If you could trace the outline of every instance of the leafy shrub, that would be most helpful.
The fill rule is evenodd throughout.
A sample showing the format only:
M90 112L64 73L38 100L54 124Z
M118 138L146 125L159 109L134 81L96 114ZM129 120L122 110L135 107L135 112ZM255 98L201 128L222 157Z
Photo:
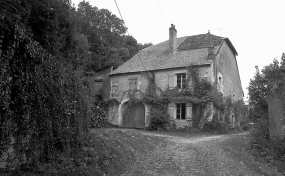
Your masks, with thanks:
M267 120L265 119L259 119L257 122L257 123L255 127L252 131L251 134L253 141L253 142L257 142L257 141L262 139L269 140L269 133L268 129Z
M106 116L104 110L97 106L93 106L95 107L92 107L91 125L91 128L95 128L106 127L108 126L108 121Z
M212 121L206 122L203 127L203 131L209 132L212 133L228 133L228 129L226 123L224 122L219 121L218 116L217 114L214 114Z
M150 117L150 124L148 128L150 130L156 130L161 129L159 128L165 129L165 127L169 125L170 122L169 121L170 116L169 115L165 110L162 110L153 108L152 110L151 108Z
M269 144L269 150L271 154L274 158L285 157L285 138L281 139L277 138L271 138Z
M284 139L274 138L276 137L270 138L269 135L267 121L267 120L263 118L258 120L256 125L253 129L251 133L251 146L256 149L258 150L269 152L269 154L276 158L284 157L285 155L285 137Z
M245 131L247 131L249 128L249 124L243 124L242 126L241 124L241 129Z

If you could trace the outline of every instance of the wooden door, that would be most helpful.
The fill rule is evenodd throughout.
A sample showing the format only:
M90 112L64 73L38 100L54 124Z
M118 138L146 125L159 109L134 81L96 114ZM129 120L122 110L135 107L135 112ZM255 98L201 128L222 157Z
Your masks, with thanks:
M138 104L133 104L125 110L125 113L123 115L123 127L134 128L144 128L145 126L145 109L143 104L141 103L136 103Z
M123 114L123 123L122 121L123 126L122 124L123 127L134 128L134 119L131 114L131 107L129 107L127 106Z
M135 120L135 128L144 128L145 126L145 108L143 104L141 103L137 103L139 104L135 104L132 110L134 114Z

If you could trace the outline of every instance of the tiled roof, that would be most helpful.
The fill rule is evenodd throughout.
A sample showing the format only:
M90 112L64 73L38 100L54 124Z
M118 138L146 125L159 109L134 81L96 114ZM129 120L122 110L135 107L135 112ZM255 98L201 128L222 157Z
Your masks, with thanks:
M221 45L222 41L223 38L221 37L216 36L209 33L207 34L203 34L187 37L184 41L184 42L179 45L177 49L181 51L184 50L190 50L204 48L211 46L209 45L217 46Z
M136 72L156 70L172 68L184 67L192 65L202 65L209 64L213 61L208 59L208 47L212 45L214 46L214 53L216 53L224 38L220 37L208 33L206 34L196 35L194 36L177 38L177 53L169 53L169 42L168 40L159 44L146 48L142 50L136 55L124 63L116 69L110 73L110 75L122 73Z

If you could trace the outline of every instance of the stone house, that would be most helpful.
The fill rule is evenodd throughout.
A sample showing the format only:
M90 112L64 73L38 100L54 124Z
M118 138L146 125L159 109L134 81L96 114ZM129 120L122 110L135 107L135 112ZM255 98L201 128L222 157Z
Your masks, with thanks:
M109 119L111 123L124 127L145 128L150 122L149 113L150 109L150 105L143 103L138 103L134 104L129 108L127 104L129 97L125 95L125 91L137 89L144 93L149 83L148 79L144 76L146 72L152 72L157 86L162 90L177 88L182 90L185 88L186 80L190 75L186 72L189 65L197 67L199 77L207 80L213 84L216 82L217 89L225 96L231 96L233 100L243 99L243 94L238 67L236 59L237 52L229 39L213 35L209 33L197 35L177 38L177 31L173 24L169 29L169 40L163 42L144 49L109 74L109 77L111 85L110 98L115 99L117 103L111 103L109 106ZM192 125L192 115L193 107L192 103L174 102L168 103L168 112L176 128ZM212 112L208 119L211 120L214 112L214 107ZM126 116L126 111L128 111Z

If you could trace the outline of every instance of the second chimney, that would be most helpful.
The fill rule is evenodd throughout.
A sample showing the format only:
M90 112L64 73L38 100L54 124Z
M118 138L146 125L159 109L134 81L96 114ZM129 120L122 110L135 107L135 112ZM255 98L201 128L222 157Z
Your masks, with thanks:
M177 51L177 30L176 30L174 25L172 23L171 26L169 29L169 47L170 53L176 53Z

